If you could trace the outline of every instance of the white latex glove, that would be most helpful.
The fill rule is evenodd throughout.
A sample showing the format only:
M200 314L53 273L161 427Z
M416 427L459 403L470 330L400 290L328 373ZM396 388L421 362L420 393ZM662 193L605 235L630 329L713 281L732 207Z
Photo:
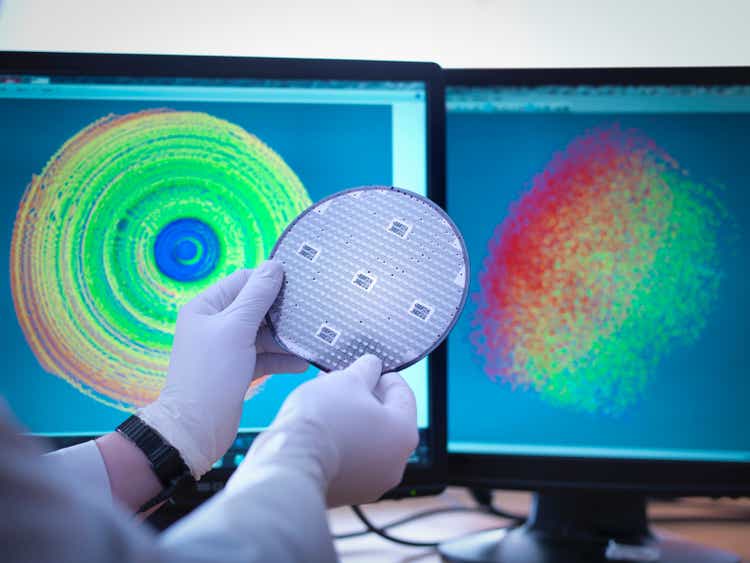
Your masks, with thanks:
M317 480L329 507L375 501L400 482L409 457L418 444L416 406L413 391L398 373L388 373L381 376L382 362L377 356L365 355L344 370L323 374L297 388L286 400L270 428L256 439L247 457L227 484L228 492L241 488L272 467L296 468Z
M228 450L237 433L245 395L253 378L272 373L299 373L307 370L307 363L283 350L275 341L262 320L279 292L283 279L282 265L269 260L254 270L240 270L213 285L182 307L178 316L166 384L157 400L139 411L138 415L178 450L194 477L198 479Z

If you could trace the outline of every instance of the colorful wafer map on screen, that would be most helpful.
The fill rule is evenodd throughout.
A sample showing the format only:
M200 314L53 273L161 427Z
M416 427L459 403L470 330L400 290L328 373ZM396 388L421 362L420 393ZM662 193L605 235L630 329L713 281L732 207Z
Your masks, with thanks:
M639 400L661 359L698 340L717 300L724 273L720 262L722 231L732 220L720 198L721 190L692 177L673 158L642 133L615 125L590 131L575 139L534 178L531 187L516 201L490 241L481 272L471 339L488 375L515 387L532 390L553 404L585 412L618 415Z
M13 229L10 264L13 301L23 333L43 369L62 378L86 394L113 407L128 410L155 400L164 381L178 308L208 286L237 269L253 267L263 260L286 225L311 203L305 187L281 157L259 139L233 123L205 113L162 109L102 117L69 139L52 157L39 175L34 176L22 198Z

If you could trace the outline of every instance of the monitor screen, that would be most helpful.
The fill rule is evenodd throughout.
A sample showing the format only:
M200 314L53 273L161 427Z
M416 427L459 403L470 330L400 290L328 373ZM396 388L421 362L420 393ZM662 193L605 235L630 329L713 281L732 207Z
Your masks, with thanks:
M0 155L2 258L11 271L2 281L0 330L5 368L0 379L0 393L31 433L62 438L93 436L113 430L134 408L154 400L164 380L177 311L188 299L238 268L253 268L267 256L284 227L310 204L343 189L370 184L393 185L427 195L427 94L425 81L384 81L178 78L14 74L0 76ZM231 468L241 460L253 436L269 425L287 394L318 371L311 368L305 375L276 375L253 387L242 416L238 441L215 467ZM422 443L411 460L418 465L427 458L428 376L426 359L403 372L416 394Z
M750 139L750 87L742 85L708 86L630 85L597 86L596 85L450 86L447 92L447 207L466 239L473 270L468 304L448 341L448 453L457 454L725 462L750 462L750 380L747 376L747 336L750 332L750 296L745 287L750 271L748 228L750 224L748 146Z

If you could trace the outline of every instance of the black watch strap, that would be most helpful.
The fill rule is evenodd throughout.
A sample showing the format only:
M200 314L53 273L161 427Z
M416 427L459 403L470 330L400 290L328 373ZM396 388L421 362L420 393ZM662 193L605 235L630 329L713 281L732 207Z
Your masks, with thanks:
M117 432L129 439L142 451L149 461L157 477L165 489L173 489L177 483L190 476L190 472L178 450L170 444L156 431L145 423L137 415L132 415L117 427Z

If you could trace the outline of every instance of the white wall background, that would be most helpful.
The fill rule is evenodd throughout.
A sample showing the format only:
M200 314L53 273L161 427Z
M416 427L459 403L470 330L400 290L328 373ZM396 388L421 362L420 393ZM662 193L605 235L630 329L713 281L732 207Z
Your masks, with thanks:
M217 54L260 56L433 60L447 67L731 65L750 64L750 0L200 0L0 0L0 50L46 50L61 51Z

